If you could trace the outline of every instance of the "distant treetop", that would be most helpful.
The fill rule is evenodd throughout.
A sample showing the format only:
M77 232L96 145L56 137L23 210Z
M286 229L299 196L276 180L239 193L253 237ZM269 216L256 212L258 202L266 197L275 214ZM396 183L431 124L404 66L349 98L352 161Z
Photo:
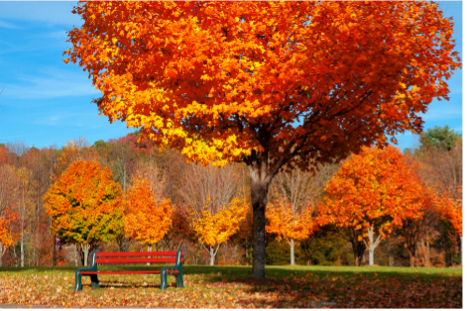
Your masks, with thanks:
M452 128L451 130L447 124L445 127L441 127L437 126L421 133L420 141L422 146L421 145L421 149L434 148L440 149L441 148L449 150L455 145L457 141L462 141L462 135L455 132Z

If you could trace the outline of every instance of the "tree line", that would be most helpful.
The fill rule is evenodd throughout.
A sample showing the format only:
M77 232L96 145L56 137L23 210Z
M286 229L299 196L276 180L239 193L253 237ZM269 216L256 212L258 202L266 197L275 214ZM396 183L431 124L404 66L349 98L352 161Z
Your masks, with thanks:
M252 264L253 250L253 218L248 168L239 162L221 167L189 163L186 157L169 148L160 148L151 141L140 137L138 131L117 139L96 142L91 147L83 137L66 143L61 149L29 147L21 141L0 146L0 264L4 266L84 265L91 250L122 251L162 250L184 248L188 264ZM437 127L422 133L419 148L402 152L394 147L367 148L342 160L327 164L319 164L313 172L304 172L298 169L281 170L272 181L266 211L266 264L377 265L450 266L460 263L462 234L462 137L450 129Z

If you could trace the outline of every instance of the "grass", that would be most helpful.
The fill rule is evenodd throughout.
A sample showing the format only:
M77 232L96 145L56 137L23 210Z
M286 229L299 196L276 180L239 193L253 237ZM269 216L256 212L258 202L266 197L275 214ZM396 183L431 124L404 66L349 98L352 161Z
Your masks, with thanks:
M169 277L169 288L163 291L159 289L160 275L110 275L100 276L100 287L97 291L90 288L90 281L88 277L83 278L83 291L73 293L75 267L0 268L0 303L40 304L59 305L64 307L89 306L99 307L108 306L134 306L184 308L292 308L297 307L310 308L314 307L365 308L415 307L462 308L462 268L356 267L316 266L267 266L266 271L266 279L259 281L251 278L251 267L243 266L184 266L185 289L175 288L175 278ZM142 266L104 266L99 269L148 269Z

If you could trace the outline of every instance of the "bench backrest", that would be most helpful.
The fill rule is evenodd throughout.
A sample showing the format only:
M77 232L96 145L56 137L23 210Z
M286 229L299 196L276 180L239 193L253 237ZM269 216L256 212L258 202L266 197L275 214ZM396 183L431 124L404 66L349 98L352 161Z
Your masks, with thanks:
M91 262L90 266L92 267L96 264L114 264L137 263L172 263L176 266L181 265L184 261L184 251L179 249L178 251L140 252L105 252L93 251L91 257ZM149 255L152 258L148 258Z

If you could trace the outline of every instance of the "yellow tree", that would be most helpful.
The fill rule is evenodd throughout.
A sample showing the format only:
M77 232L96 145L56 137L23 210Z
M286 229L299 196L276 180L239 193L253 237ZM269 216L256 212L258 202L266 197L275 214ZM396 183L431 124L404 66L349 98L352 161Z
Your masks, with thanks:
M246 218L249 205L245 199L234 198L227 206L220 207L218 213L212 213L209 208L209 199L208 197L204 210L200 213L193 209L191 211L191 216L190 225L198 237L199 242L209 254L210 258L210 265L214 265L215 261L215 257L221 244L229 240L231 236L238 232L241 224Z
M102 2L89 1L79 3L74 10L84 21L81 27L69 31L68 35L73 47L64 53L70 57L63 61L78 62L93 80L93 85L104 95L95 101L101 113L111 121L122 120L129 126L143 129L140 136L179 150L191 160L220 165L235 161L244 162L249 168L254 224L253 241L254 245L253 278L264 278L265 232L265 213L269 186L273 177L284 166L310 170L318 163L329 162L377 142L382 145L387 143L387 134L392 137L408 129L418 134L422 129L421 112L425 112L432 98L447 98L449 90L446 81L460 65L452 36L453 24L433 2L349 1L252 2L240 1L185 2L125 1Z
M137 177L134 180L132 185L127 192L124 199L124 203L126 210L123 220L125 234L127 238L132 238L147 246L149 251L151 250L151 245L160 241L168 231L172 225L172 207L169 199L165 199L158 202L152 192L150 184L148 180Z
M43 199L45 208L52 221L51 229L54 234L66 243L71 242L79 244L84 252L84 265L87 265L87 257L92 244L101 241L107 242L112 240L120 233L123 210L121 206L121 188L119 184L113 181L112 173L108 167L102 169L99 163L92 161L75 161L48 190Z
M310 203L300 210L294 209L292 204L284 204L285 198L280 198L275 200L266 207L266 216L269 220L269 225L266 226L266 231L268 232L277 234L279 241L284 238L288 243L290 247L290 264L295 266L294 245L301 240L308 238L317 227L314 223L313 213L315 209L313 204Z

